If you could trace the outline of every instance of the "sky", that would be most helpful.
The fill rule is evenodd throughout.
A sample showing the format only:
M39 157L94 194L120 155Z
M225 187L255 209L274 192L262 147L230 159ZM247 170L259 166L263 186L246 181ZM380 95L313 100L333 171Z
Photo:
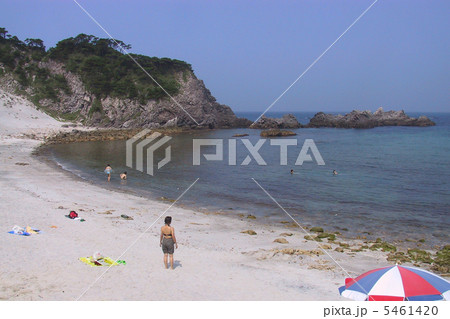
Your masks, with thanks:
M77 0L113 37L132 45L131 52L150 56L174 58L190 63L197 77L202 80L219 102L231 106L235 112L262 112L278 98L375 0L314 0L296 1L198 0L185 1L157 0ZM331 48L270 110L276 112L325 111L375 110L379 107L410 112L450 112L450 98L449 25L450 1L428 0L378 0L372 8L344 35ZM60 40L83 33L103 37L108 35L87 16L73 0L0 0L0 25L22 40L26 38L41 38L49 49Z

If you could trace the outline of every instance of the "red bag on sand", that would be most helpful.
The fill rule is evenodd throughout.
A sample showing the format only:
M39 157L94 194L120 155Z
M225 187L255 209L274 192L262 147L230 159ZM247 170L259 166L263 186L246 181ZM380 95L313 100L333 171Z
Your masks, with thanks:
M74 219L79 216L78 215L75 211L70 211L69 216L68 214L69 218Z

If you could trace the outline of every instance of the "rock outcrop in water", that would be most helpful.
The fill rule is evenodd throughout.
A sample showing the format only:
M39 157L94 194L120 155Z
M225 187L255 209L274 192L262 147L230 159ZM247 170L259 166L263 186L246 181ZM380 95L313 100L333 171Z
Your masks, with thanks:
M310 128L330 127L337 128L372 128L382 126L418 126L422 127L435 125L435 123L425 116L421 116L417 118L408 117L403 110L399 111L390 111L384 112L382 106L378 110L373 113L369 111L360 111L356 110L344 115L339 115L327 114L322 112L316 113L307 125L300 124L292 114L287 114L280 118L269 118L262 116L258 122L251 125L250 128L261 129L292 129L305 127Z
M302 127L302 126L297 120L295 116L291 114L286 114L281 118L269 118L263 115L258 121L250 126L250 128L259 129L293 129Z
M297 134L291 131L286 130L274 129L267 129L269 130L265 130L261 131L260 136L263 137L278 137L293 136L297 135Z
M369 111L359 111L355 110L345 115L337 115L327 114L320 112L315 115L306 126L314 128L323 127L348 128L372 128L382 126L432 126L436 124L424 115L417 118L408 117L403 110L399 111L390 111L384 112L381 106L376 112L372 113Z

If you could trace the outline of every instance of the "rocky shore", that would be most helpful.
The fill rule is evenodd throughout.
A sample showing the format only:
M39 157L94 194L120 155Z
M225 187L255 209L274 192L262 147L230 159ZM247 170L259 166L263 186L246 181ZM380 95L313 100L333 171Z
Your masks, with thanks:
M83 129L74 129L71 131L65 131L52 135L48 136L44 139L45 145L56 144L63 144L77 142L100 141L127 140L142 131L142 128L119 129L97 129L87 130ZM162 128L151 130L150 134L156 131L168 135L172 135L190 131L190 129L176 128Z
M380 126L418 126L422 127L435 125L435 123L425 116L421 116L418 118L411 118L402 111L389 111L385 112L380 107L376 112L372 113L369 111L353 111L345 115L338 115L326 114L322 112L316 113L307 125L303 125L298 122L294 115L290 114L286 114L281 118L270 118L262 116L260 120L249 127L253 129L263 129L260 135L263 137L279 137L296 135L296 133L285 129L330 127L337 128L372 128ZM51 134L45 137L45 144L56 144L77 142L96 141L127 140L140 132L144 128L88 128L84 126L78 126L75 124L63 124L62 126L66 130L61 130L56 134ZM181 133L198 129L205 129L205 127L182 127L174 126L166 127L156 126L152 131L157 131L168 135ZM249 134L238 134L234 137L246 136ZM244 127L248 124L246 120L241 122ZM33 138L33 134L25 136Z

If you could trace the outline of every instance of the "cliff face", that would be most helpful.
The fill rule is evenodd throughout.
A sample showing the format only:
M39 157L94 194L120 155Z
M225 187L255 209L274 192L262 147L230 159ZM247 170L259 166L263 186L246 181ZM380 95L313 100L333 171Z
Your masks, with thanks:
M194 120L202 127L211 128L246 127L252 122L244 119L238 119L229 106L219 104L201 80L197 79L193 72L184 73L180 72L175 75L180 86L179 93L173 96L179 105L168 97L157 100L151 99L143 103L137 100L107 96L103 98L98 98L93 94L87 91L80 77L76 74L65 70L64 64L52 60L39 63L39 68L48 69L52 75L61 75L66 79L70 92L59 91L57 95L57 101L50 99L39 99L39 105L55 117L64 117L69 115L71 119L81 121L88 126L123 128L132 128L136 127L149 128L179 126L186 127L198 127ZM11 76L5 75L0 78L0 86L7 91L14 92L21 89L21 85ZM33 89L24 90L29 96L33 96Z
M202 127L214 128L223 127L234 127L239 126L239 121L229 106L219 104L201 80L197 79L193 72L184 73L180 72L175 75L180 86L179 93L173 96L179 105L167 96L159 100L149 100L144 103L134 100L108 96L100 99L86 90L79 76L65 70L64 65L54 61L40 63L41 67L50 69L51 73L63 75L67 82L70 89L70 94L63 92L58 93L59 103L49 99L41 100L40 104L47 109L53 110L58 114L77 114L78 119L83 119L85 124L100 127L131 128L137 127L150 128L177 126L187 126L198 127L193 118Z

